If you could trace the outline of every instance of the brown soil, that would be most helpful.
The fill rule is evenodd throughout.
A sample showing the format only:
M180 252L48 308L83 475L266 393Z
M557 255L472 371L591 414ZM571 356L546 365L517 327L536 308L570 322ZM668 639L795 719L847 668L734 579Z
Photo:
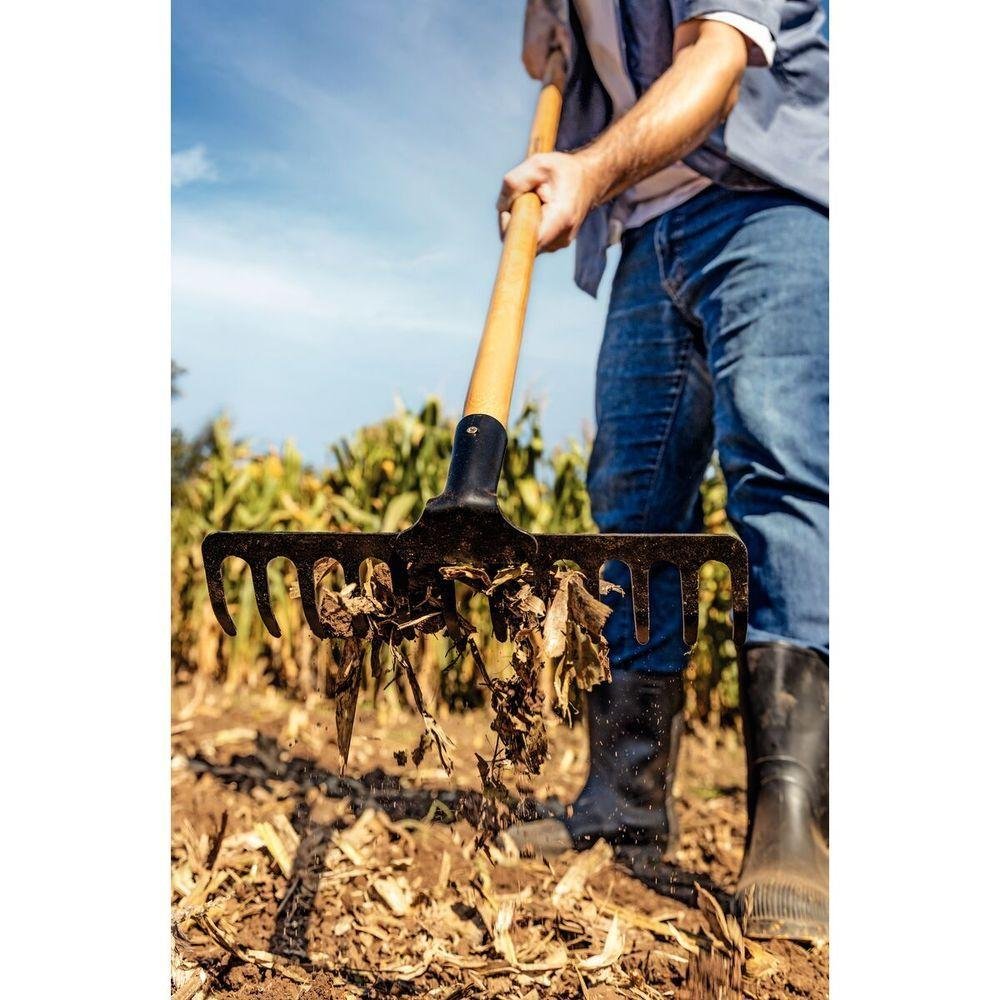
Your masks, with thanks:
M684 741L676 788L682 825L680 848L665 859L623 855L614 858L604 844L550 864L473 850L474 831L464 817L476 815L481 787L474 754L491 755L493 738L485 711L442 717L441 725L454 742L455 771L450 777L428 756L420 768L398 765L394 752L414 746L423 727L413 715L359 709L348 767L342 775L331 710L323 703L290 705L273 692L253 699L179 690L173 730L173 996L182 1000L278 998L432 997L444 1000L479 997L690 998L828 997L828 948L777 941L746 943L726 908L739 869L746 823L742 752L735 731L696 729ZM539 777L520 782L525 817L557 813L581 786L586 768L584 728L551 724L551 754Z

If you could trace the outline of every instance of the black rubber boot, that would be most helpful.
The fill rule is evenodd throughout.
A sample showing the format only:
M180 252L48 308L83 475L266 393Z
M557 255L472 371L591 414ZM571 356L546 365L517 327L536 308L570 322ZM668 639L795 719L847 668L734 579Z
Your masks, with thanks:
M747 937L822 940L828 939L828 846L824 832L828 810L828 762L829 758L828 663L814 651L783 644L760 644L744 649L740 674L741 702L747 755L749 828L743 865L734 900L734 912L743 920Z
M546 819L511 827L501 838L524 855L550 857L572 849L582 849L602 839L619 846L654 846L663 851L673 849L677 827L672 792L674 770L684 718L684 684L682 675L632 671L616 674L611 683L601 685L588 694L589 773L586 784L564 820Z

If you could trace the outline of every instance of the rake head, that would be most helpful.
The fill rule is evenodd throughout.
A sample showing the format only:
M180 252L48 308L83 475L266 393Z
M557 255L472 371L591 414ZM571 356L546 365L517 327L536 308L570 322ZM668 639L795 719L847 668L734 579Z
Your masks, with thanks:
M730 568L734 641L740 646L746 635L748 596L747 550L739 539L729 535L685 534L532 534L519 530L502 515L495 496L507 440L504 426L490 416L477 414L465 417L458 426L446 490L428 503L416 524L400 533L296 533L218 532L205 537L202 548L210 598L217 620L228 635L237 633L226 602L222 570L226 558L241 558L250 568L258 611L269 632L277 638L281 633L270 602L267 572L270 561L282 557L294 565L300 586L303 614L316 637L331 638L331 628L321 620L317 598L317 567L328 568L332 559L341 567L346 582L358 581L361 564L369 558L389 565L396 594L418 594L426 583L443 586L439 571L443 566L470 565L497 572L507 566L527 564L538 581L560 561L576 563L596 597L602 568L608 561L619 561L629 567L636 640L647 643L650 630L649 582L651 570L660 565L674 565L680 576L684 640L690 647L698 638L699 570L705 561L720 561ZM505 640L502 625L493 618L498 639Z

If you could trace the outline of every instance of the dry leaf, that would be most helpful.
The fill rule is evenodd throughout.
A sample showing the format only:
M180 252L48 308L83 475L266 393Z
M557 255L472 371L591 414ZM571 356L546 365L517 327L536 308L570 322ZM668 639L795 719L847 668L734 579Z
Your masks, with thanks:
M624 952L625 940L617 914L612 920L601 952L577 963L577 968L583 971L592 972L609 967L620 960Z
M271 823L265 822L255 823L254 829L286 878L291 878L293 871L293 855L290 855L287 848Z
M412 904L413 895L406 880L402 877L391 878L386 877L375 879L371 884L373 889L394 914L398 916L404 916L409 911Z
M519 971L530 974L536 974L556 971L563 968L569 964L569 955L564 946L559 945L556 950L547 957L538 961L529 963L521 962L517 966Z
M439 573L444 580L449 581L460 582L479 592L488 593L492 583L490 576L485 570L479 567L468 565L460 566L444 566L439 569Z
M725 914L715 897L696 882L696 887L699 909L705 916L709 925L710 932L717 940L719 944L732 950L742 953L743 943L743 934L735 917Z
M515 900L507 900L499 907L493 929L493 945L496 951L508 962L512 965L517 965L517 957L510 931L512 927L515 904Z
M341 761L341 774L346 768L352 737L357 704L362 676L362 653L359 641L355 639L346 639L343 645L341 664L344 687L334 696L336 735Z
M593 847L577 856L554 888L551 897L551 902L557 909L581 895L588 880L605 868L613 859L613 849L601 838Z
M755 979L765 979L775 974L780 970L782 963L781 959L756 942L748 939L743 943L750 956L746 961L744 968L746 976Z
M600 912L619 917L625 924L648 931L665 939L672 938L676 939L673 925L667 920L650 917L626 907L602 901L596 901L597 908ZM675 919L678 914L671 912L671 919Z
M566 574L560 581L555 594L551 600L544 620L542 652L544 656L554 659L562 656L565 650L569 599L568 593L569 587L569 578Z
M667 923L666 926L671 937L686 951L692 954L696 954L701 951L697 939L676 927L673 923Z
M408 964L381 969L380 973L385 976L389 976L395 979L405 981L411 981L421 977L427 972L430 962L429 958L418 963Z

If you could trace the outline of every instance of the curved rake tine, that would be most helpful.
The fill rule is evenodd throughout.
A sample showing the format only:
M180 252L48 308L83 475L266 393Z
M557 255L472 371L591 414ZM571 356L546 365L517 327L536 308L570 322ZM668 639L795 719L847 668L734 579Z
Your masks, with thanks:
M749 575L748 558L746 548L734 539L730 539L731 543L729 552L723 561L729 568L731 576L731 607L733 623L733 638L736 645L741 647L746 639L748 624L748 603Z
M733 634L733 640L737 647L741 647L745 642L748 628L749 580L748 554L744 544L735 536L720 534L711 536L715 549L711 556L706 558L723 563L730 571L731 589L731 610ZM694 573L696 580L701 567ZM697 592L697 581L693 589Z
M733 639L738 648L746 642L748 623L748 613L745 606L741 609L737 611L735 600L732 607L733 625Z
M631 579L632 603L635 633L636 641L643 645L649 642L650 632L650 606L649 599L650 569L646 564L638 567L629 564L628 568Z
M584 577L584 584L587 590L596 598L600 601L600 574L605 560L602 558L596 561L591 559L585 561L577 560Z
M388 560L392 586L394 594L399 601L408 603L409 585L409 576L405 564L394 553Z
M423 604L427 595L428 586L426 578L421 576L416 572L408 572L406 589L403 593L404 607L412 612ZM438 581L434 581L436 587Z
M276 638L281 638L281 631L274 615L271 603L268 578L268 562L265 558L262 562L254 560L251 564L251 573L255 598L258 611L269 633Z
M329 638L329 628L321 620L318 609L316 597L316 584L314 570L314 562L295 561L295 566L298 579L303 613L311 629L316 636L322 638Z
M322 533L221 533L208 536L201 545L209 595L214 614L227 635L236 636L236 625L227 605L223 571L226 558L239 557L250 567L257 609L271 636L281 636L268 585L268 565L275 557L287 558L294 564L299 581L303 613L310 629L318 638L331 638L331 629L321 619L318 593L320 580L333 563L339 563L346 583L360 583L360 568L366 558L388 563L397 600L407 612L425 602L429 585L441 586L437 568L459 560L479 562L485 567L498 565L481 537L474 536L472 549L463 525L453 538L436 526L415 546L396 547L399 537L377 533L366 537L326 535ZM733 639L738 646L745 642L748 620L748 558L741 540L730 535L610 535L530 535L531 545L520 545L520 537L503 550L508 563L511 551L532 568L536 586L547 592L551 586L551 570L558 562L578 565L588 592L601 600L601 574L607 560L619 561L629 568L635 637L641 645L649 642L652 614L669 610L651 608L651 570L662 563L676 566L680 575L684 642L690 647L697 643L700 565L713 559L730 568ZM454 587L443 588L445 621L453 639L460 632ZM488 598L495 637L503 643L508 638L497 595Z
M462 636L457 609L457 595L454 581L442 580L440 586L443 608L443 615L449 637L455 642L461 641Z
M488 605L495 638L502 643L508 641L508 634L507 623L500 612L499 598L492 594L488 596Z
M533 561L529 564L534 587L539 588L548 585L548 573L551 568L551 564L546 560L540 558Z
M683 618L683 638L686 645L690 648L696 644L698 635L699 615L700 567L688 565L678 568L680 577Z
M211 606L218 622L226 634L230 636L236 636L237 632L236 626L227 606L224 586L223 569L225 553L218 551L210 536L203 541L202 548L203 561Z
M345 557L338 559L343 575L345 587L353 583L360 587L360 568L362 560L356 558ZM318 587L319 582L317 579L316 583Z

